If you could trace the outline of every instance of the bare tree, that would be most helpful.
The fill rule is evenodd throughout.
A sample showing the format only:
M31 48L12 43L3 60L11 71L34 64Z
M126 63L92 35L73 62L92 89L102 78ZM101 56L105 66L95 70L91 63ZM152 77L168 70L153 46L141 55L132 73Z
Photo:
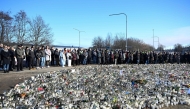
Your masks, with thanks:
M4 42L8 43L9 44L13 42L15 37L14 38L15 27L10 25L6 27L5 32Z
M160 43L157 49L157 51L164 51L165 46L161 44Z
M29 33L30 31L29 36L30 36L29 39L29 43L31 43L37 46L38 45L51 45L53 41L52 36L53 38L53 34L51 33L51 29L48 24L45 24L45 23L41 16L38 16L30 22L30 29Z
M6 12L0 11L0 38L1 42L5 42L6 37L5 39L7 33L8 34L10 33L6 30L11 26L12 20L13 19L10 15L10 12Z
M104 47L111 46L112 49L120 49L125 50L126 48L126 39L124 35L125 34L117 34L112 40L112 38L110 34L109 33L104 41L100 36L94 38L92 42L92 45L97 47L100 48ZM142 51L146 51L144 50L148 51L146 50L151 51L153 48L154 47L150 45L145 43L141 40L136 38L131 38L133 37L127 39L128 45L128 50L131 51L138 51L136 50Z
M183 46L182 45L178 43L179 44L175 44L174 47L174 51L177 52L182 52L183 50Z
M124 50L126 46L126 40L124 36L118 36L118 34L117 34L114 39L113 44L113 49L123 49Z
M104 48L105 46L104 45L104 41L102 37L98 36L94 38L92 42L93 47L98 48Z
M29 20L30 22L29 18L28 18L26 13L22 10L21 11L17 13L14 17L15 19L15 23L14 25L15 29L14 27L15 31L14 30L15 34L15 41L18 43L25 43L29 41L27 41L28 37L27 39L28 35L28 30L30 25L29 24Z
M111 48L113 46L113 42L112 35L110 34L108 34L104 42L105 43L105 47L107 47Z

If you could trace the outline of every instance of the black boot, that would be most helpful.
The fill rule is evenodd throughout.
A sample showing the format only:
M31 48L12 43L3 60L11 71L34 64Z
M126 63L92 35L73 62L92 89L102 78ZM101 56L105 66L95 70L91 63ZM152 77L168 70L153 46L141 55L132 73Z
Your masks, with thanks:
M9 73L9 70L7 70L7 73Z
M4 73L6 73L6 70L4 70Z

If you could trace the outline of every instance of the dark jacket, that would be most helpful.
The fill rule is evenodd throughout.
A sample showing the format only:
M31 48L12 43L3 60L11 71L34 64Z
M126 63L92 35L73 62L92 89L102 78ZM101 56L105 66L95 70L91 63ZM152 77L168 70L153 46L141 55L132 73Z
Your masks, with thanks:
M4 48L0 47L0 61L2 59L1 56L1 52L3 49Z
M25 54L27 59L29 56L28 57L29 54L29 49L25 49Z
M42 54L41 50L36 50L35 57L38 59L42 57ZM44 53L45 53L45 52L44 51ZM45 57L45 56L44 55L44 57Z
M77 60L77 54L76 53L72 53L72 60Z
M21 49L17 48L17 50L15 52L17 58L24 58L24 51Z
M29 55L28 53L29 58L35 58L35 55L34 50L29 50Z
M41 57L45 57L46 56L45 51L43 48L41 51Z
M14 50L9 49L10 57L11 57L11 61L14 61L15 54Z
M11 55L9 51L7 50L2 50L1 53L2 58L3 62L3 64L10 64L10 57Z
M59 51L57 50L55 50L54 54L55 58L59 58Z

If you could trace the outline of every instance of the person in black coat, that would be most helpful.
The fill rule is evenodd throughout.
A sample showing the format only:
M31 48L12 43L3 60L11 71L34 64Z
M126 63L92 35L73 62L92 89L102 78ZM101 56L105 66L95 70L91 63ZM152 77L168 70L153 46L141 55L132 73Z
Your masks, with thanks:
M57 48L56 49L54 52L54 57L56 64L55 62L55 66L59 66L59 52Z
M55 53L54 55L55 51L53 47L51 47L50 51L51 49L51 65L54 66L55 64Z
M10 61L9 71L13 71L14 68L15 70L15 54L14 47L11 47L8 49L10 53L10 58L11 56Z
M92 56L92 52L90 48L88 51L88 55L87 64L91 64Z
M188 63L189 65L190 62L190 53L189 51L187 55Z
M4 73L8 72L6 73L10 72L9 71L10 57L11 55L9 51L8 52L8 48L7 45L4 45L4 48L1 52L1 54L3 62Z
M35 54L33 46L32 46L30 50L29 51L29 55L28 53L29 59L29 70L34 69L34 64L35 58Z
M2 67L2 63L1 52L3 49L3 43L0 42L0 69L4 68Z
M26 59L26 63L25 67L28 68L29 66L29 47L26 47L25 50Z
M38 47L38 48L35 53L36 61L36 69L40 69L40 62L42 55L41 47Z

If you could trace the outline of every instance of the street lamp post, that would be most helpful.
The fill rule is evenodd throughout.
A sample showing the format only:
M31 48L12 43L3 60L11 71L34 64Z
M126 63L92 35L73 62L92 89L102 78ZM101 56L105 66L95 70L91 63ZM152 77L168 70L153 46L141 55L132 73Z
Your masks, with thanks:
M124 13L121 13L117 14L112 14L108 16L119 15L121 15L122 14L126 16L126 52L127 50L127 15Z
M85 32L86 31L81 31L77 29L73 28L75 30L79 32L79 48L80 46L80 34L81 32Z

